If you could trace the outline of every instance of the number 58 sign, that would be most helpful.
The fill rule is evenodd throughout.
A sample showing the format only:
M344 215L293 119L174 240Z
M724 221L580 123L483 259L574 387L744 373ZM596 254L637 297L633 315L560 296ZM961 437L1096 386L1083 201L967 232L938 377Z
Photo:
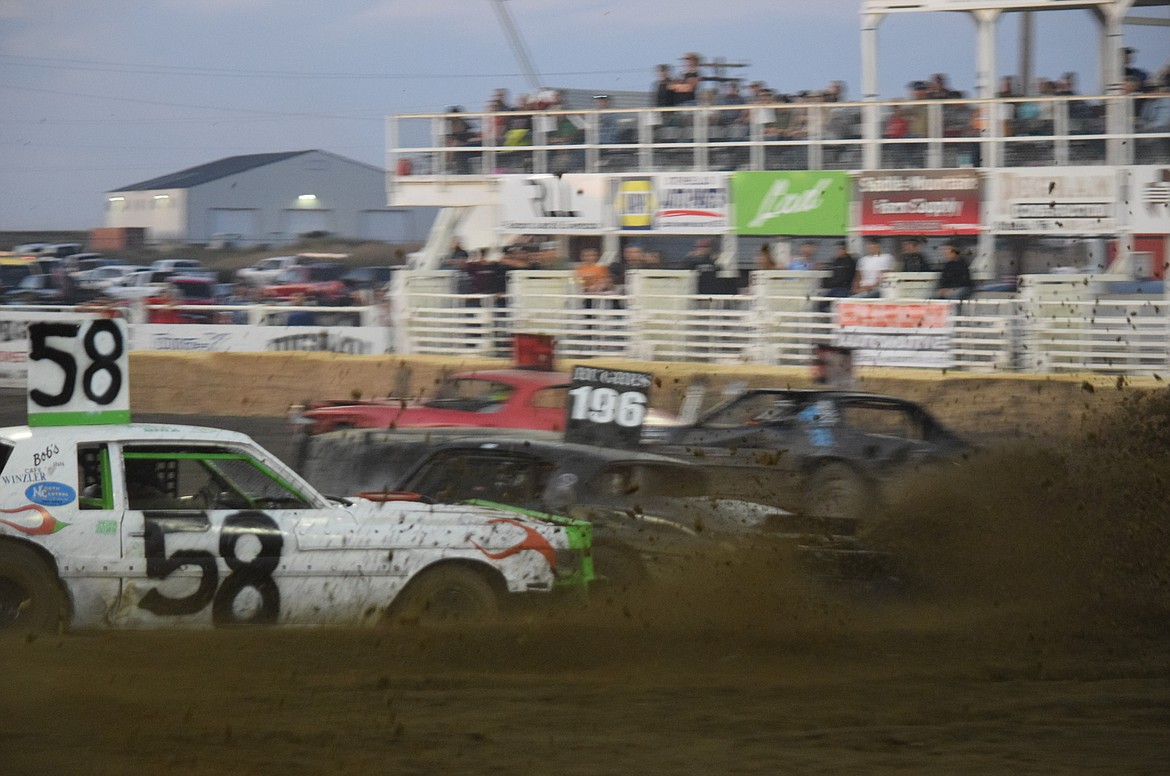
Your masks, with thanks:
M652 374L577 366L573 369L568 401L568 420L564 441L617 447L638 445L648 402L648 391L653 379Z
M28 411L30 426L91 425L130 422L126 323L119 319L102 318L78 321L42 321L29 324Z

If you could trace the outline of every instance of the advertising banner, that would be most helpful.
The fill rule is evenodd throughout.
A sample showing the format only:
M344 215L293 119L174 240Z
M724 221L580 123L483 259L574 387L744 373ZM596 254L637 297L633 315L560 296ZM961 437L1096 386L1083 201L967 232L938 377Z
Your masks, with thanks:
M383 326L324 327L175 324L128 324L128 350L211 352L238 352L307 351L362 355L377 355L393 352L393 330ZM71 313L37 313L1 312L0 317L0 388L25 388L30 361L27 326L36 321L71 322L93 317Z
M957 169L951 170L893 171L873 171L861 173L857 179L857 197L860 202L860 229L863 234L935 235L976 234L980 232L981 180L976 170Z
M833 305L837 326L832 345L852 349L852 365L946 368L952 367L950 302L932 301L906 303L840 300Z
M1112 168L1037 167L1023 169L1001 170L994 173L989 218L991 231L1001 234L1034 234L1067 235L1114 234L1119 228L1118 210L1119 192L1118 176Z
M653 231L666 233L713 234L721 233L730 228L728 173L663 173L629 178L613 178L613 204L619 229L625 233Z
M732 198L735 205L735 228L740 234L753 235L826 236L844 235L847 231L851 186L847 173L840 171L785 171L781 172L737 172L732 175Z
M1135 166L1125 169L1125 190L1122 199L1124 204L1122 218L1132 233L1139 235L1161 235L1170 234L1170 167L1148 166Z
M562 176L548 175L500 175L500 229L509 232L532 233L599 233L609 227L608 208L609 187L608 176L583 174L567 174Z

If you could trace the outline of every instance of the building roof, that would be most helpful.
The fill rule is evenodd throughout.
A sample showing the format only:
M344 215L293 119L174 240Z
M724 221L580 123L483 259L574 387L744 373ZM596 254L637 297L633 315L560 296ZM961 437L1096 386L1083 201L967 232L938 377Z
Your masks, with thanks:
M136 191L189 188L229 176L312 152L311 150L254 154L229 157L119 188L112 191Z

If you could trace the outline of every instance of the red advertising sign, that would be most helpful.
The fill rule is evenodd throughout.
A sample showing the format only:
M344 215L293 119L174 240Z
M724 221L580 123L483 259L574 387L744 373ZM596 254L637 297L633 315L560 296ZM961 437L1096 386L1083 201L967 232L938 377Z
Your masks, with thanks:
M931 170L864 172L857 179L857 192L860 205L860 228L863 234L936 235L975 234L980 233L981 180L976 170L956 169L952 170Z

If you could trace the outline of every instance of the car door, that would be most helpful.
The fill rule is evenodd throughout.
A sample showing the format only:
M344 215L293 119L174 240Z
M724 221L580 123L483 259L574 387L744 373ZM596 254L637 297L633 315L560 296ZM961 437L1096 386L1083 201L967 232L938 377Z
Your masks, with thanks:
M313 560L299 547L305 534L323 555L337 555L345 541L329 541L329 535L352 533L353 521L344 510L324 508L315 502L315 495L299 493L295 483L268 468L249 448L230 445L192 445L179 442L120 444L114 485L122 511L123 551L128 563L119 607L114 618L117 624L130 626L267 624L297 620L323 600L323 591L333 577L313 570Z

